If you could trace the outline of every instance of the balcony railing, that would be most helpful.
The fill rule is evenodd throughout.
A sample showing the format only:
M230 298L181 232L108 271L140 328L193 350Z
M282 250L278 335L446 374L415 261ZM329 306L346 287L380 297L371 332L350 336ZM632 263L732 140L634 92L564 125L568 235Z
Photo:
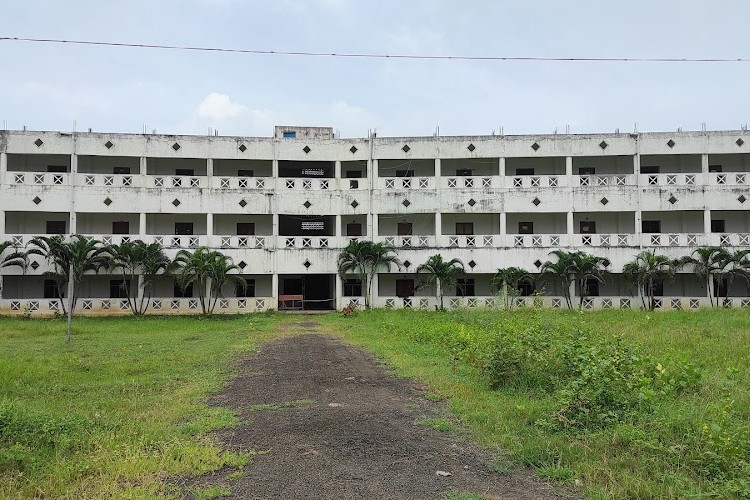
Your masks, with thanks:
M576 246L612 247L624 247L636 245L636 235L627 233L619 233L617 234L575 234L573 239Z
M208 246L208 237L205 235L148 235L143 238L146 243L159 243L163 248L188 249L193 249L202 246Z
M25 298L27 299L0 299L0 313L13 315L30 314L39 316L52 315L62 312L62 306L59 299ZM93 298L80 298L77 303L75 309L77 314L130 314L130 310L127 300L123 299ZM250 298L220 298L213 313L229 313L262 311L275 307L275 300L270 297L254 297ZM168 314L201 313L199 298L153 298L147 314Z
M273 187L272 178L268 177L234 177L220 176L211 178L210 186L211 188L220 190L227 189L270 189Z
M462 189L484 189L496 187L499 187L499 177L491 176L458 176L454 177L441 177L439 184L441 188Z
M635 176L631 174L612 174L608 175L582 175L578 176L578 185L586 187L619 186L628 186L635 185Z
M170 176L150 175L151 181L151 186L157 188L207 188L207 177L203 176Z
M712 233L707 235L708 239L708 245L715 246L721 246L725 247L732 246L739 246L750 247L750 233Z
M663 174L640 174L640 182L641 186L687 186L693 186L700 185L702 181L702 174L688 173L667 173Z
M282 249L316 249L339 248L341 247L341 240L334 236L308 236L276 236L277 248Z
M506 188L514 189L533 188L560 187L566 185L566 177L563 175L534 175L530 176L513 176L506 179Z
M214 236L211 242L212 246L217 246L226 249L236 248L257 249L266 249L273 248L273 243L274 237L269 235L242 235L238 236L230 235L221 235L217 236Z
M396 177L392 178L387 177L383 178L378 178L378 188L383 189L413 189L417 190L422 189L435 189L436 185L435 177Z
M709 185L739 185L743 186L748 184L750 180L748 172L726 172L722 173L709 173Z
M385 244L404 249L417 248L426 248L435 246L435 236L427 235L402 235L400 236L390 235L378 237L378 241L382 241Z
M8 176L10 180L10 183L17 185L42 185L46 186L65 185L69 185L69 180L70 178L68 173L51 173L29 172L15 172L9 171Z
M87 174L79 174L79 181L85 186L121 187L141 187L141 176L128 174Z
M437 238L437 243L439 247L462 248L490 248L495 246L500 243L501 238L497 235L444 235Z
M508 235L511 239L509 246L516 247L535 248L533 247L546 248L556 248L565 246L567 242L567 235L551 234L543 234L517 235Z
M641 244L645 246L657 246L680 247L694 247L703 245L705 242L705 235L702 233L645 233L641 235Z

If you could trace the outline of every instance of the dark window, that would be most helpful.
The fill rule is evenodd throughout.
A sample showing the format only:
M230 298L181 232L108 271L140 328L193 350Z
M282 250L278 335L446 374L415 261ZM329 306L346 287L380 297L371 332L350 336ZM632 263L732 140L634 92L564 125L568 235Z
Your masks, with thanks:
M299 295L303 294L303 280L298 278L285 278L283 281L283 295Z
M55 235L60 234L66 234L66 221L46 221L46 234L51 234Z
M723 297L727 295L727 290L728 282L726 278L713 277L713 288L714 288L713 292L715 297Z
M236 224L237 235L255 235L255 225L256 224L252 223L241 222Z
M396 170L396 177L413 177L414 175L414 171L410 169L406 170Z
M130 280L123 280L110 280L110 298L117 299L126 299L128 296L127 292L130 287Z
M516 174L514 175L521 176L527 176L534 175L534 168L516 168Z
M173 297L178 298L193 298L193 285L192 283L188 285L183 289L179 283L175 281L173 293Z
M721 165L709 165L708 170L709 172L714 173L719 173L723 172L723 166Z
M345 226L347 227L346 228L347 236L362 236L362 224L358 223L350 223Z
M520 296L530 296L534 293L535 289L534 282L530 279L525 279L518 282L518 291Z
M47 168L47 172L52 173L66 173L68 170L66 166L62 165L48 165Z
M402 222L397 224L397 234L400 235L412 235L412 223L408 222Z
M129 234L129 221L112 221L112 234Z
M534 234L533 227L533 222L519 222L518 225L518 233L521 234Z
M457 169L456 171L456 175L459 176L472 176L473 174L473 170L469 169Z
M473 223L469 222L459 222L455 224L456 231L456 235L474 235Z
M581 221L579 222L580 232L582 234L595 234L596 232L596 225L595 221Z
M129 167L114 167L113 170L113 174L122 175L127 175L131 173L131 168Z
M464 279L458 279L456 286L456 296L475 296L475 280L472 278L466 278Z
M714 233L724 233L726 229L725 228L725 220L721 219L712 219L711 222L711 232Z
M43 289L43 298L48 299L55 299L60 297L59 290L56 280L44 280Z
M350 179L349 181L349 185L350 189L358 189L359 185L358 180L354 179Z
M194 174L194 169L177 168L176 170L175 168L175 175L178 176L193 176Z
M343 296L348 297L357 297L362 296L362 283L361 279L349 278L351 279L345 279L343 283Z
M296 132L294 131L284 131L283 134L283 138L286 139L295 139L296 137Z
M350 178L348 179L357 178L362 178L362 171L360 170L347 170L345 173L345 178Z
M660 168L659 166L641 166L640 169L641 174L659 174Z
M595 175L595 167L580 167L579 170L579 175L585 176L588 175Z
M599 287L600 284L599 281L593 278L588 278L585 283L586 291L587 291L586 296L599 296L600 292Z
M396 279L396 295L401 298L410 297L414 295L414 279Z
M656 234L661 233L661 220L642 220L642 233L647 233Z
M664 280L655 280L650 286L651 295L658 297L664 296ZM649 291L647 287L647 292Z
M254 170L240 169L238 171L238 177L254 177Z
M193 235L193 223L187 222L175 222L175 235Z
M256 296L256 288L255 279L251 278L252 279L246 279L244 283L239 283L236 285L235 292L236 297L243 298L251 298Z

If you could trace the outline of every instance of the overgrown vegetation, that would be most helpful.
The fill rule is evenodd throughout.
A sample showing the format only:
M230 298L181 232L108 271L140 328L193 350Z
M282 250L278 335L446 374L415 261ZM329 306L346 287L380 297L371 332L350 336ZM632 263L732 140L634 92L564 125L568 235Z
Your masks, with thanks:
M255 341L274 334L278 318L268 314L240 317L206 318L79 318L74 327L75 342L67 346L60 336L66 325L61 320L33 320L0 318L0 437L0 498L39 497L138 498L180 493L163 482L166 478L185 474L197 475L225 467L242 468L250 459L250 455L221 450L207 436L208 431L236 424L236 417L230 410L205 406L205 396L218 388L228 373L233 353L252 348Z
M592 497L639 498L701 496L750 498L750 315L745 311L716 311L652 313L637 311L604 311L591 313L545 310L524 310L513 312L472 310L444 314L410 311L371 311L350 318L334 317L324 319L339 327L342 335L371 349L388 360L404 375L417 377L451 402L450 406L485 445L510 452L517 463L535 468L540 476L568 483L578 480Z

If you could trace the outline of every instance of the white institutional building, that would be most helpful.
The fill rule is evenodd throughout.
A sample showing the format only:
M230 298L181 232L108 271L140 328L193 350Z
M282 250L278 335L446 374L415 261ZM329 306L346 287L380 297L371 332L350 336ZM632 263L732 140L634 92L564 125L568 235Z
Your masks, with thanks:
M240 266L250 285L244 290L227 290L216 312L243 312L277 308L279 295L303 295L307 308L337 309L361 298L362 286L356 281L337 277L336 255L354 237L394 244L404 267L377 275L372 301L375 307L433 308L434 290L415 290L415 268L436 253L463 260L466 271L461 287L446 294L447 307L484 307L495 303L489 282L498 267L517 266L536 273L554 249L581 250L607 258L611 275L603 285L594 286L584 308L640 306L620 274L623 265L645 248L675 258L691 253L696 246L709 245L750 248L750 134L746 131L442 137L381 137L338 139L330 128L276 127L273 138L143 134L0 131L0 238L22 248L36 235L83 234L111 244L128 238L161 243L172 258L178 250L205 246L222 250ZM13 268L3 269L0 314L51 314L58 306L44 260L35 256L26 272ZM129 312L120 297L119 277L102 272L85 277L78 306L79 312ZM682 270L676 280L659 287L662 308L692 308L709 305L704 283L691 273ZM200 310L192 290L182 291L166 276L156 285L153 313L182 313ZM750 306L747 283L737 280L728 306ZM548 285L536 299L551 307L562 307L559 291ZM531 305L536 295L531 285L524 286L518 303Z

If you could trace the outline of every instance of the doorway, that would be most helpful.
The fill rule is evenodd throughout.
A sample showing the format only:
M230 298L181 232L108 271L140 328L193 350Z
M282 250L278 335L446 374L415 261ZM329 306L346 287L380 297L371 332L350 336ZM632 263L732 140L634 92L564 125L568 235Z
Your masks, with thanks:
M309 310L322 311L335 309L334 284L335 275L323 274L313 274L311 275L279 275L279 310Z

